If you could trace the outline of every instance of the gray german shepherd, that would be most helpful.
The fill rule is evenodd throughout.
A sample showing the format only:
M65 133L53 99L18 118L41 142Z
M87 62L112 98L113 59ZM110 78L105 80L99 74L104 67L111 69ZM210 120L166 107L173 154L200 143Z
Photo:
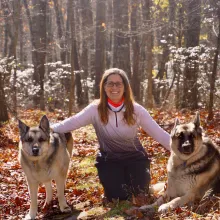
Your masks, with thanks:
M72 153L73 142L72 135L69 133L65 134L51 133L50 130L49 122L46 116L43 116L38 127L29 127L21 121L19 120L20 141L19 144L19 161L21 166L25 173L31 200L30 208L29 212L24 219L35 219L37 212L37 199L38 187L39 183L44 183L46 190L46 200L44 205L49 204L52 199L53 192L52 191L51 180L55 180L57 188L57 193L59 204L60 210L63 212L70 212L71 210L67 204L64 195L64 191L66 178L70 160Z
M202 199L208 190L214 192L219 189L220 167L220 147L213 143L208 137L204 137L202 129L200 126L200 120L199 113L197 113L194 122L180 125L178 119L176 119L174 128L171 132L171 154L167 164L168 178L167 189L157 201L151 205L146 205L139 208L142 210L150 209L159 207L158 211L163 213L176 208L176 207L184 205L188 203L193 202L197 199ZM165 201L170 201L166 203Z

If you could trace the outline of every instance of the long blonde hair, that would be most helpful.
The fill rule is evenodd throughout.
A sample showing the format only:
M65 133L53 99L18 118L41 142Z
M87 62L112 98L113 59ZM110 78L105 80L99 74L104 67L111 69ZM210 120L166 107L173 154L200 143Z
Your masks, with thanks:
M100 84L100 100L98 106L98 111L101 121L105 124L109 123L108 122L108 112L109 114L108 107L108 98L105 91L104 87L107 80L110 75L117 74L122 78L124 86L124 104L125 108L124 117L125 122L129 125L133 125L135 124L134 113L134 100L131 88L127 75L123 70L116 68L111 68L107 70L106 70L103 75Z

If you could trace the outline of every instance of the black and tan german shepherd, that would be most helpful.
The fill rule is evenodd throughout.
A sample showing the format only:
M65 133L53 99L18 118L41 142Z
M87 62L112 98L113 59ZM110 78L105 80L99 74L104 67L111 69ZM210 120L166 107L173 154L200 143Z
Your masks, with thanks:
M158 211L163 213L176 208L176 207L184 205L188 203L193 202L197 199L202 199L208 190L214 191L219 190L220 178L220 148L207 137L206 138L200 125L200 118L199 113L197 113L193 122L186 124L180 124L178 119L176 119L174 127L171 132L171 154L167 164L168 178L167 188L161 197L153 204L140 207L141 210L149 209L159 207ZM170 201L166 203L165 201Z
M55 180L57 188L57 193L59 204L60 210L63 212L67 212L71 211L70 207L67 205L66 200L64 196L64 191L66 178L69 166L70 158L72 151L73 145L73 141L71 133L65 134L61 134L50 132L49 122L46 116L42 116L39 126L35 127L30 127L25 124L19 120L20 139L19 146L19 161L24 172L25 173L31 200L31 203L29 212L24 219L35 219L37 212L37 196L39 183L44 183L46 190L46 198L45 205L50 203L53 195L51 183L52 180Z

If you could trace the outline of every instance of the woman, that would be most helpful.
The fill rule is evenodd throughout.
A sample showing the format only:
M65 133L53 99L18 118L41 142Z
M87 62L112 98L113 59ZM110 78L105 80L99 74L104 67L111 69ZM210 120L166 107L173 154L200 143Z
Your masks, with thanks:
M125 200L129 198L132 194L136 195L142 192L146 189L148 190L150 179L150 163L147 155L137 136L138 130L140 126L152 137L166 148L169 149L170 135L161 128L158 125L151 117L145 108L135 102L134 102L131 89L127 75L122 69L112 68L105 71L100 82L100 99L88 105L87 107L77 114L67 119L60 123L54 124L51 129L55 132L65 133L89 124L93 124L99 143L99 152L96 159L96 165L100 181L104 189L106 198L110 201L113 199Z

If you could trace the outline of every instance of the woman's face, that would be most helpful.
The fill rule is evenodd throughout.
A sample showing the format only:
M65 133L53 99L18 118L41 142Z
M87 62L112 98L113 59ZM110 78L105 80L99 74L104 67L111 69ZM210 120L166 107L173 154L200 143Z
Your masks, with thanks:
M109 76L108 76L107 80L104 86L105 91L108 98L110 99L115 103L116 103L120 102L123 96L124 92L124 84L122 79L119 74L113 74Z

